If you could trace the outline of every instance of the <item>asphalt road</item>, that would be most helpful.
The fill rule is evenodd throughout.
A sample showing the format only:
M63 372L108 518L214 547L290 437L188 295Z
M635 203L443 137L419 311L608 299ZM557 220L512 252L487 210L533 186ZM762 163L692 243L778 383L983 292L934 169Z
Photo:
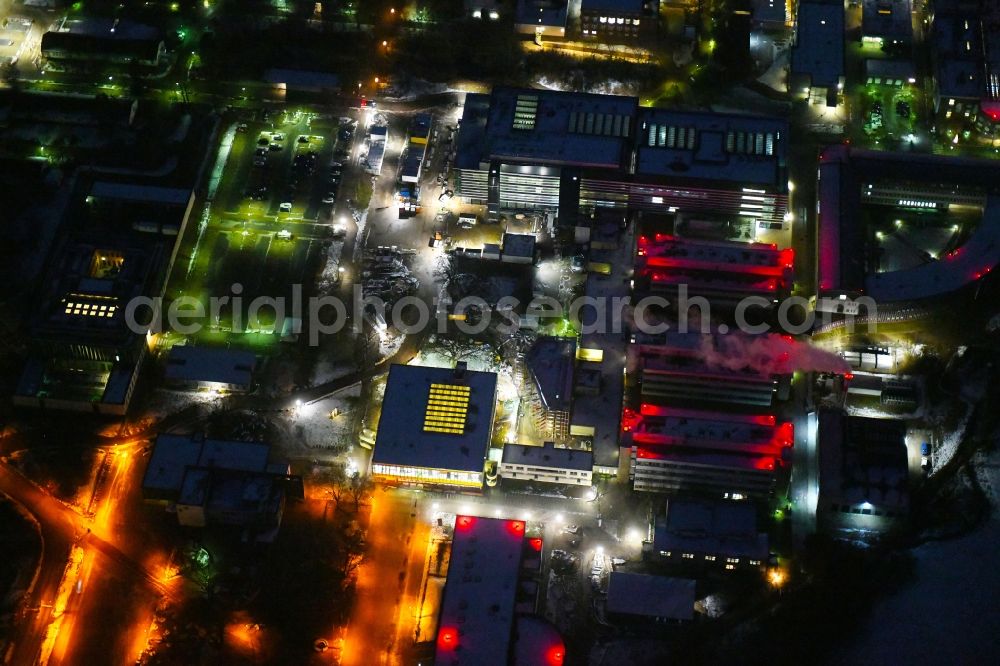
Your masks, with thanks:
M46 654L51 654L50 664L109 664L130 662L138 656L139 635L148 628L154 603L164 594L171 595L177 593L165 584L158 573L165 561L156 547L156 530L149 530L139 514L144 509L138 495L144 463L133 448L122 447L122 455L114 456L114 461L96 492L93 519L67 506L26 479L7 464L0 464L0 491L28 509L41 525L43 548L37 581L24 605L23 617L17 622L8 661L12 664L33 664ZM73 589L66 602L66 610L59 619L53 611L73 544L83 548L84 558L78 577L69 583ZM44 651L43 642L50 625L57 620L58 634Z
M52 620L52 609L73 542L85 531L85 527L81 529L84 519L70 510L26 479L6 464L0 464L0 491L27 509L37 520L41 528L42 552L36 580L32 589L25 602L23 614L15 624L12 645L3 662L13 664L34 664L39 654L46 628Z
M358 569L354 609L346 634L341 659L342 666L359 666L390 665L400 663L400 650L406 648L406 643L398 640L397 635L407 636L404 628L413 624L403 598L404 591L413 589L413 579L419 585L426 543L426 528L417 530L417 510L412 496L391 491L376 491L371 502L365 559Z

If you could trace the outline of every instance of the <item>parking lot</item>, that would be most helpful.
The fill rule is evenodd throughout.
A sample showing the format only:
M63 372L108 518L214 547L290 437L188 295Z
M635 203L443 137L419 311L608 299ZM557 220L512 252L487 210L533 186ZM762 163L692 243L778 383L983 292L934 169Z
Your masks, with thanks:
M331 245L340 242L346 231L345 217L351 213L345 188L341 184L351 171L349 159L356 120L347 116L323 116L294 110L281 112L260 111L236 123L231 146L215 198L200 233L186 242L182 255L189 254L186 276L172 285L172 296L189 295L206 302L209 297L233 296L238 290L244 305L237 312L225 304L208 329L197 336L215 341L232 341L229 333L250 333L241 340L252 345L266 345L279 338L282 331L274 331L275 314L272 308L249 311L249 304L255 297L292 298L294 285L301 285L306 295L318 270L322 268Z
M27 18L11 16L0 21L0 65L5 65L9 63L17 63L24 54L30 43L32 20Z

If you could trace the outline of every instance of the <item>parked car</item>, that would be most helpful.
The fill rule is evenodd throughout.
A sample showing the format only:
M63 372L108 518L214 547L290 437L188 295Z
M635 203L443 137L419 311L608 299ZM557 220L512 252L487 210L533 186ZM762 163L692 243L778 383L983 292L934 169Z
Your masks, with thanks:
M279 204L279 212L286 213L290 213L292 209L292 202L283 202Z

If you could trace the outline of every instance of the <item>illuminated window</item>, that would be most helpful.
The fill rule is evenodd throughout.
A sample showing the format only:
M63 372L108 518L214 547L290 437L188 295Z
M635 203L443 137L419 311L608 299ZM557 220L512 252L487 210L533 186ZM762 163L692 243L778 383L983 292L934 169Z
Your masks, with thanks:
M470 394L470 387L464 386L435 383L431 385L425 414L424 431L451 434L464 434Z
M116 311L118 306L81 301L63 299L63 303L64 313L68 315L81 316L112 317ZM85 298L101 298L106 299L109 297L102 297L98 296L92 297L82 296ZM81 297L80 295L74 294L73 296Z
M513 129L532 130L535 128L538 106L538 99L537 95L518 95L514 114Z

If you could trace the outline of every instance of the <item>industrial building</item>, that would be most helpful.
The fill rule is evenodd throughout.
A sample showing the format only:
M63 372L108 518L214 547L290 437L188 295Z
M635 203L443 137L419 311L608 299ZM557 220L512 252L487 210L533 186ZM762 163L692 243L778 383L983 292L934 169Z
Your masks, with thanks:
M514 15L514 26L516 32L525 35L533 35L535 39L548 38L560 39L565 37L568 17L568 0L516 0L516 7Z
M931 40L933 69L934 106L939 122L947 124L974 124L981 119L985 124L1000 122L1000 7L988 0L980 2L935 2Z
M744 501L678 498L668 500L663 514L656 517L654 527L653 554L662 561L683 564L699 569L718 569L727 571L762 568L767 565L769 555L768 534L758 530L756 508L754 504Z
M690 297L700 296L706 298L714 305L735 305L747 297L754 296L774 303L789 294L793 283L794 251L790 248L780 250L773 244L688 239L666 234L656 234L651 237L644 235L639 237L635 264L637 289L664 292L677 297L681 289Z
M816 519L821 527L837 535L858 536L876 536L898 526L908 517L910 505L909 480L910 469L906 444L906 423L896 420L850 416L838 410L824 409L818 413L819 496Z
M658 19L659 0L580 0L580 29L582 38L586 41L593 41L601 43L632 43L642 38L656 35Z
M847 302L859 295L869 296L880 304L927 299L940 297L977 282L1000 262L1000 167L994 161L908 153L902 154L866 151L839 145L826 148L820 156L818 195L819 254L817 264L818 296L835 299L824 303L838 308L838 299ZM965 210L980 209L982 216L977 226L960 247L940 256L927 256L918 265L898 270L882 271L872 241L877 235L866 225L864 211L867 207L905 211L908 216L940 217L954 206Z
M694 491L721 498L767 497L775 486L775 473L790 462L791 448L794 442L794 431L791 422L779 422L771 415L737 414L730 412L716 412L643 404L638 412L628 410L624 415L622 445L631 447L632 461L630 473L635 490L654 492Z
M623 572L610 573L606 604L606 610L611 618L626 621L631 624L640 619L652 621L689 621L693 619L696 587L696 580Z
M589 486L592 482L593 456L592 452L555 447L553 442L546 442L541 446L534 446L514 444L505 444L499 469L501 478L509 479L571 485Z
M569 423L574 391L577 348L576 339L547 336L539 336L525 356L524 363L533 381L526 383L528 390L525 397L531 411L536 429L549 439L563 443L569 436Z
M787 203L787 123L780 119L741 115L640 108L634 97L496 87L490 95L468 95L457 140L456 193L466 203L486 205L489 218L498 219L501 210L535 209L557 214L564 224L576 224L578 218L599 207L668 212L719 214L753 221L765 228L784 226Z
M468 370L465 362L459 362L454 369L394 364L390 367L371 463L372 476L376 481L394 484L407 483L435 487L448 487L481 490L484 482L484 468L492 437L496 400L497 376L493 373Z
M698 405L709 403L720 405L762 408L771 406L781 390L782 395L789 379L787 374L774 373L765 368L756 367L748 358L744 365L738 358L721 365L708 357L721 346L730 344L728 336L721 335L715 336L695 332L691 333L669 333L655 338L656 344L638 342L629 348L629 373L638 379L641 399L645 404L665 401L671 404L686 403ZM733 337L748 337L730 333Z
M124 415L131 400L147 350L147 330L134 330L127 320L128 305L136 299L161 297L194 201L193 190L149 185L134 182L81 178L68 213L70 229L54 252L52 267L31 322L31 353L15 392L14 403L18 405L118 415ZM137 324L156 313L136 312Z
M862 0L862 27L861 36L862 42L889 49L907 47L913 42L912 13L912 0Z
M253 388L253 374L256 367L256 355L250 352L228 349L199 347L184 345L175 345L169 352L166 359L165 378L167 384L178 388L232 392L247 392Z
M573 441L592 450L594 457L594 473L623 478L628 472L629 452L621 449L619 440L623 401L627 338L621 318L616 316L615 307L607 307L603 313L594 308L584 308L580 314L582 330L578 344L574 396L570 419L570 436ZM589 272L584 287L584 295L595 302L615 303L615 299L627 299L630 295L628 280L632 273L634 225L629 225L613 239L591 247L590 260L608 266L609 272Z
M803 92L812 101L834 107L838 105L838 97L844 86L845 69L844 48L844 20L845 14L842 0L813 0L799 3L796 18L794 44L792 48L789 73L789 88L792 93Z
M301 497L301 481L291 476L288 464L270 460L270 445L258 442L238 442L177 435L160 435L155 442L142 482L142 494L146 501L168 504L182 526L199 527L210 525L225 525L249 529L261 540L271 540L280 525L285 502L289 495Z
M58 67L69 65L82 65L97 61L114 65L126 65L133 63L149 67L158 67L167 53L163 34L158 28L125 20L88 18L83 20L61 21L57 30L47 32L42 36L40 48L42 57L49 63Z
M557 630L534 614L540 586L537 579L541 570L543 545L542 538L526 536L526 522L459 515L456 519L447 578L442 599L435 647L434 664L438 666L516 666L561 665L565 658L565 648Z

